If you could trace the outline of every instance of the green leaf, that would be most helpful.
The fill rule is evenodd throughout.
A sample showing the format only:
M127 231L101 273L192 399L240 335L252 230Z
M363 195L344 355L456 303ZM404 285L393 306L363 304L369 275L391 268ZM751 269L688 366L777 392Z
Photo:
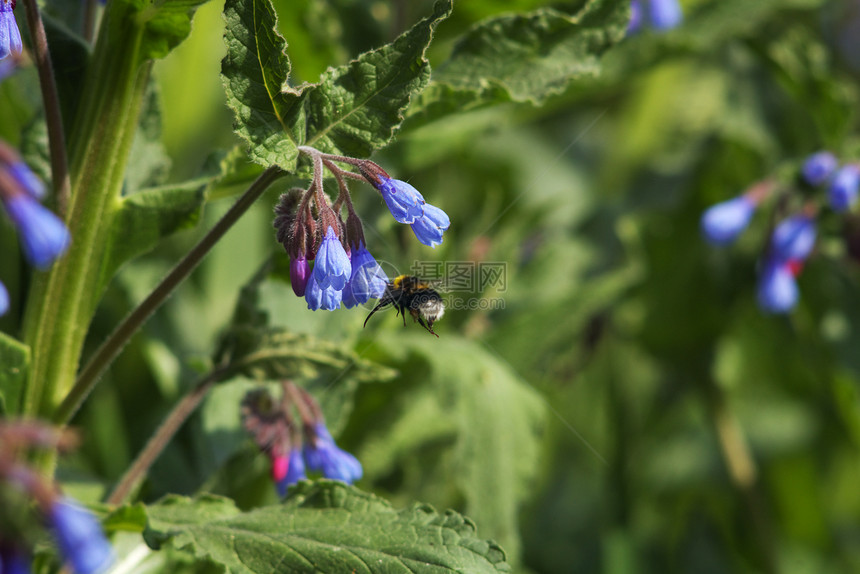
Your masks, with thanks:
M235 112L235 131L251 145L250 158L264 166L277 165L288 171L295 171L299 145L311 145L325 152L364 157L387 144L403 119L403 112L413 94L423 89L429 80L430 66L424 55L436 25L451 12L451 0L441 0L435 5L433 15L423 20L390 44L363 54L346 66L328 70L317 83L294 87L289 85L290 63L285 53L286 43L276 30L276 15L269 0L227 0L225 8L227 54L222 62L222 75L229 105Z
M30 356L30 351L29 347L4 333L0 332L0 414L7 416L15 415L20 412L20 402L26 380Z
M148 86L143 105L138 128L135 133L130 154L133 161L129 162L127 168L125 176L125 195L144 189L159 186L165 183L171 163L170 159L161 140L162 130L162 114L159 99L160 95L157 83L153 79Z
M341 345L307 335L291 333L279 328L259 329L247 327L235 327L228 336L216 364L227 361L232 375L242 375L259 380L268 380L286 378L302 378L309 379L327 375L339 376L348 371L351 378L359 382L372 381L383 381L393 377L394 371L360 358L355 352L346 349Z
M282 505L263 507L240 515L230 501L211 497L195 500L173 497L149 508L150 523L145 537L154 548L168 543L201 559L221 564L225 571L238 574L280 571L296 573L337 572L373 573L404 572L423 573L466 572L474 573L510 571L503 550L495 543L477 538L474 523L451 510L441 515L427 505L417 504L410 508L398 511L381 499L336 481L320 481L315 483L304 482L291 489L289 499Z
M359 455L361 460L367 460L368 478L372 472L390 472L393 457L410 458L443 440L453 440L453 456L444 472L453 474L459 496L465 501L464 511L487 533L503 545L516 564L519 553L518 513L536 473L541 432L546 408L542 398L519 377L492 349L461 337L444 334L428 346L426 333L392 335L378 335L379 351L390 353L394 365L411 364L412 369L402 368L403 378L394 385L398 388L421 381L419 388L405 397L397 422L368 443ZM422 366L408 360L415 355L424 360ZM436 478L442 480L442 472Z
M205 198L205 192L209 181L197 181L183 183L177 186L149 189L122 199L113 220L106 251L101 271L100 286L105 286L123 263L150 250L163 238L177 231L191 227L197 223Z
M629 17L629 2L618 0L590 0L575 17L549 7L522 14L507 14L480 23L462 37L455 47L449 59L434 71L433 82L410 109L410 116L421 112L424 121L491 103L512 102L529 102L540 105L547 97L564 91L574 80L597 75L600 71L600 59L603 53L624 38Z
M145 530L147 523L147 518L146 507L140 503L130 506L124 506L119 508L112 512L103 520L102 525L106 531L111 532L118 531L141 532Z
M104 13L103 23L110 26L110 34L123 36L140 32L138 51L138 62L162 58L187 37L191 30L191 22L195 9L208 0L111 0Z

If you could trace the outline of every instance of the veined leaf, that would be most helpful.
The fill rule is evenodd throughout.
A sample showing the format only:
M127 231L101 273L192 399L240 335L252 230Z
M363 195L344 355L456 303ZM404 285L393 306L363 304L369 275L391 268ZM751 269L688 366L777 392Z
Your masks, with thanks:
M222 566L227 573L246 574L280 572L303 573L330 572L385 573L509 572L503 549L494 543L477 538L474 524L469 519L450 511L441 515L429 506L418 504L398 512L382 499L336 481L320 481L315 483L303 482L292 488L286 504L261 508L241 514L229 500L209 497L194 500L178 497L171 497L149 508L149 526L144 538L156 549L167 543L196 557Z
M526 13L507 14L481 22L464 35L456 45L449 59L433 72L433 81L410 109L410 125L494 103L512 102L529 102L539 105L549 96L562 92L575 80L600 73L600 56L624 37L629 19L629 2L625 0L591 0L574 16L553 8L542 8Z
M227 0L225 8L227 54L222 62L222 76L230 107L235 111L235 131L249 143L251 159L265 166L278 165L288 171L295 171L299 145L311 145L325 152L364 157L388 143L403 119L403 113L413 94L423 89L429 80L430 66L424 55L437 23L448 16L451 10L451 0L440 0L434 8L434 12L390 44L363 54L346 66L328 70L317 84L289 85L290 62L285 52L287 43L276 30L276 16L270 0Z
M191 227L198 221L205 197L208 180L197 180L178 185L146 190L123 198L114 216L112 227L101 271L100 286L104 287L124 262L149 251L156 246L161 239L179 230Z

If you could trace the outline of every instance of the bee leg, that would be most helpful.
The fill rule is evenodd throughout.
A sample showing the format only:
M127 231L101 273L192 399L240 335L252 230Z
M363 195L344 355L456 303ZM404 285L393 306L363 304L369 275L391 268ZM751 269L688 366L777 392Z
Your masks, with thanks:
M432 322L430 322L429 326L425 324L424 320L417 316L417 320L422 327L426 329L430 333L434 335L439 339L439 335L434 332L432 328Z

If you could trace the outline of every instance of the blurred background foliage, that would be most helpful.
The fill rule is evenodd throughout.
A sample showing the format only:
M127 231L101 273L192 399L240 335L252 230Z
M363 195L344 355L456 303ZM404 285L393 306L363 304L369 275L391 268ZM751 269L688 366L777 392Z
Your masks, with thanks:
M116 481L167 411L205 370L238 305L253 305L265 324L334 343L354 359L346 369L322 369L301 380L323 403L335 437L364 463L365 477L359 484L402 507L415 500L460 510L477 522L479 535L498 540L521 571L560 573L857 572L860 568L860 305L856 296L860 272L844 248L841 225L833 220L801 279L802 304L788 317L765 316L755 306L756 265L770 224L765 213L733 248L716 251L699 238L701 211L823 147L856 159L860 33L860 4L854 0L687 0L683 27L663 35L645 33L627 39L604 55L600 76L580 79L541 105L498 103L434 121L407 122L393 145L373 158L394 176L408 181L452 217L443 245L430 251L394 222L369 186L353 187L371 251L391 269L408 272L414 261L502 261L507 267L506 290L473 294L504 302L500 310L450 310L438 325L439 340L389 314L377 316L362 330L363 310L311 313L283 278L285 258L271 228L274 200L294 182L279 182L230 233L128 347L74 422L85 434L84 449L61 465L60 474L72 495L93 502ZM239 425L239 400L259 382L241 376L217 387L157 462L139 498L209 491L233 497L242 509L277 502L267 465ZM220 81L222 3L213 0L197 12L191 37L155 68L163 115L162 142L171 160L169 180L180 181L205 171L214 147L225 150L237 145ZM393 38L433 8L429 0L275 0L297 85ZM214 190L199 225L123 269L110 286L89 336L92 349L231 203L238 186ZM444 60L457 37L482 18L544 5L536 0L459 0L450 19L441 24L429 56L434 64ZM22 110L0 110L10 135Z

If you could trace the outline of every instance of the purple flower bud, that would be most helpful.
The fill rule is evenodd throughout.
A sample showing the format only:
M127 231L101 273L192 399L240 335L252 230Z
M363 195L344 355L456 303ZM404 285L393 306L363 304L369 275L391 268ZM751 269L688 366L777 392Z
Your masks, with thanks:
M787 313L797 304L799 293L790 263L776 259L766 261L757 287L757 298L759 306L763 311L771 313Z
M69 233L64 223L53 213L41 205L28 195L19 193L5 199L6 211L17 228L25 254L30 262L39 269L44 269L50 266L54 260L64 253L69 244L70 238Z
M776 227L771 238L771 246L774 256L783 261L791 259L802 261L808 257L814 246L817 234L814 220L810 216L803 214L798 214L789 217L780 222Z
M424 207L424 216L415 221L412 225L412 229L419 241L423 244L434 248L438 245L442 243L443 232L447 230L450 225L450 221L446 213L440 209L427 203Z
M104 536L100 525L93 514L68 499L61 499L54 503L49 512L48 519L52 526L61 552L65 559L70 562L76 574L95 574L103 571L113 563L114 557L111 545Z
M291 259L290 268L290 278L292 288L297 297L301 297L305 295L306 289L311 272L311 267L304 254L298 256Z
M322 472L325 477L351 483L361 478L363 471L360 463L354 456L338 448L323 422L319 422L314 425L314 431L316 435L316 440L305 444L303 452L307 470Z
M10 303L9 294L7 289L4 284L0 281L0 316L4 315L8 311Z
M379 265L363 244L359 242L359 247L351 253L352 276L343 291L343 302L345 307L351 308L359 304L364 304L371 298L380 299L385 290L388 278Z
M9 0L0 0L0 59L7 58L11 53L21 54L23 49L22 39L16 21L13 11L12 5Z
M404 181L381 177L376 187L380 191L387 206L396 221L403 224L412 224L423 215L425 201L422 195L412 186Z
M284 497L288 486L297 483L298 481L306 478L305 468L305 464L303 459L301 450L297 448L293 448L290 453L289 458L289 465L287 474L282 480L277 483L277 488L280 496Z
M332 287L321 289L318 284L314 275L311 273L305 293L305 298L310 310L314 310L322 309L332 311L338 309L342 300L342 291L336 290Z
M745 194L714 205L705 211L701 220L701 229L705 238L709 243L717 245L724 245L733 241L748 225L756 206Z
M331 226L329 226L326 234L316 255L313 275L320 289L332 288L337 291L341 291L347 283L351 273L351 266L349 257Z
M637 33L642 27L642 8L640 0L631 0L630 8L631 16L627 30L627 34L630 35Z
M816 186L822 184L831 176L838 166L837 158L831 153L826 151L822 151L811 155L806 159L802 167L802 174L805 181L811 185Z
M682 9L678 0L649 0L649 23L655 30L662 31L668 30L677 27L682 23L683 17Z
M848 210L856 201L858 194L858 187L860 187L860 169L855 165L846 165L839 169L835 174L828 190L828 195L830 204L834 211L841 212Z

